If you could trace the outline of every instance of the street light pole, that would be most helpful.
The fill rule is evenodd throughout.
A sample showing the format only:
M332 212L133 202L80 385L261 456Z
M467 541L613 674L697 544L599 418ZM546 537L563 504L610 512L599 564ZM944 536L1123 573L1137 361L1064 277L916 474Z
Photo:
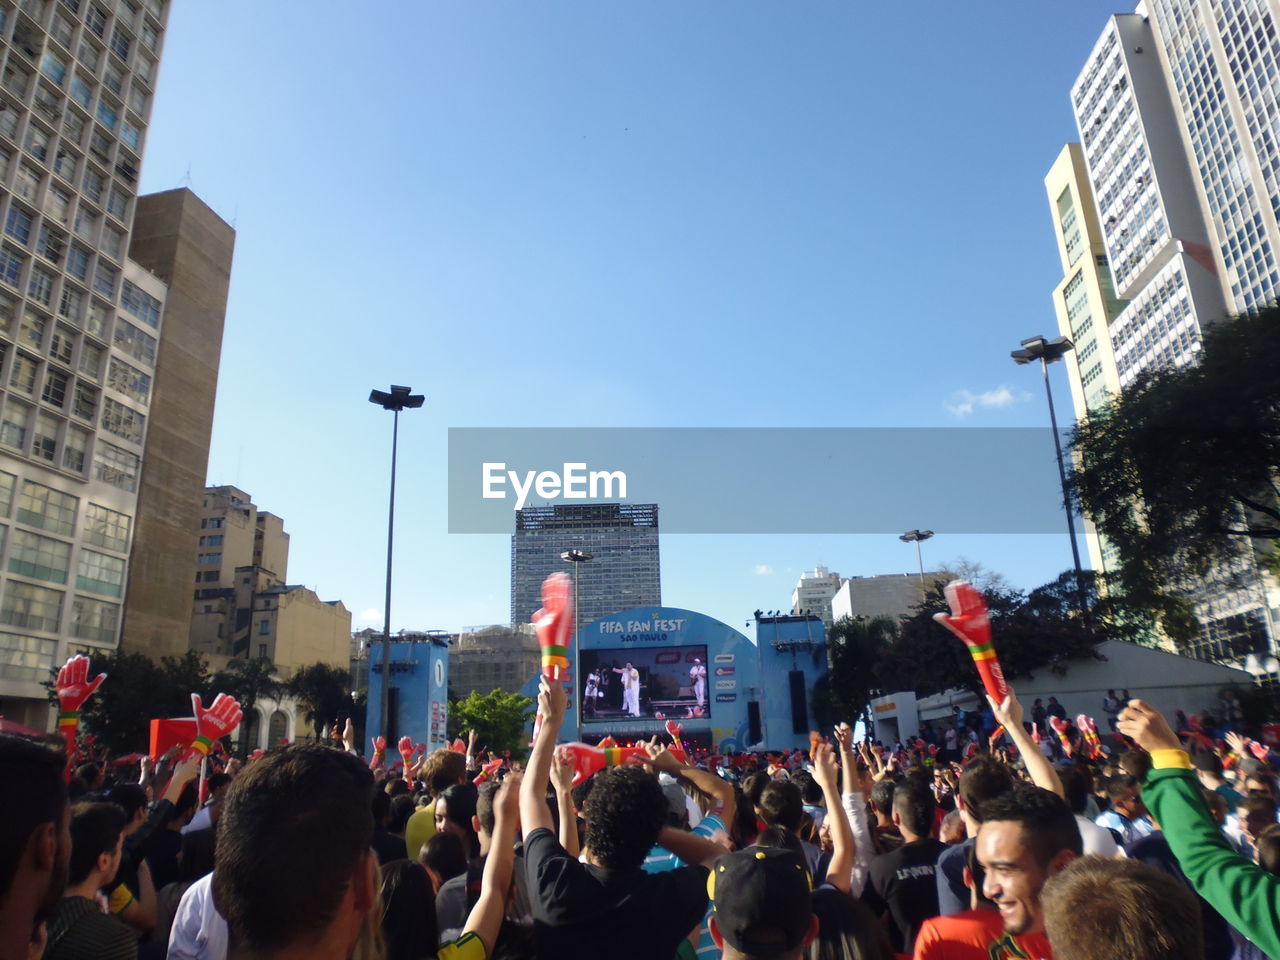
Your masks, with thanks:
M933 537L935 532L928 530L917 530L907 531L898 538L904 542L914 542L916 547L919 571L920 586L923 594L926 590L921 548L922 542Z
M1077 596L1081 613L1088 621L1089 613L1084 588L1082 566L1075 532L1072 501L1058 428L1048 369L1048 365L1060 359L1075 348L1073 343L1068 337L1059 337L1049 342L1041 335L1022 341L1022 348L1011 352L1012 359L1019 365L1026 365L1038 359L1041 364L1051 423L1058 469L1063 496L1076 580Z
M572 670L574 680L575 692L574 700L578 729L581 730L582 711L581 694L584 685L580 682L579 668L580 660L579 656L580 648L579 636L580 622L581 597L579 589L579 569L580 565L593 559L593 554L585 550L571 549L560 553L561 560L573 564L574 608L574 629L573 650L574 654Z
M391 614L394 520L397 460L398 444L398 417L401 410L421 407L425 401L423 395L411 395L409 387L392 385L389 393L377 390L370 391L369 401L393 412L393 435L389 500L383 646L381 656L379 735L386 736L388 716L389 674L389 652L391 632Z

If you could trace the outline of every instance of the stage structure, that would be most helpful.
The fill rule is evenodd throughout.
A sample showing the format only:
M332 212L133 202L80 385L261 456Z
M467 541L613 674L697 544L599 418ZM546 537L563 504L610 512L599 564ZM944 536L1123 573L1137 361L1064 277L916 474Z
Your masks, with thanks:
M394 745L401 736L409 736L415 744L425 742L430 750L447 746L446 728L448 705L448 635L419 632L392 638L389 654L388 715L386 738L391 747L388 756L395 757ZM382 638L369 640L369 663L370 677L366 715L366 739L360 749L367 756L371 754L370 739L384 732L377 729L381 712L381 685L378 679L382 666Z
M683 724L683 737L699 749L729 752L758 747L774 750L808 745L808 732L815 727L811 707L812 686L826 673L825 633L821 620L814 616L756 615L758 645L730 625L694 611L672 607L634 607L594 621L581 627L579 662L573 671L570 713L562 729L561 739L594 743L609 734L621 744L661 734L668 718ZM535 676L521 692L533 697L538 684Z

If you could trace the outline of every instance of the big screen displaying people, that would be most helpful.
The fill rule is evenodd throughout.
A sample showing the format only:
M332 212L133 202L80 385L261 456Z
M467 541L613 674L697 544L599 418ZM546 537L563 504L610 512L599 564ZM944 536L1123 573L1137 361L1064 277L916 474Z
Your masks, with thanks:
M582 715L583 722L675 718L710 717L706 645L675 647L583 650L579 651Z

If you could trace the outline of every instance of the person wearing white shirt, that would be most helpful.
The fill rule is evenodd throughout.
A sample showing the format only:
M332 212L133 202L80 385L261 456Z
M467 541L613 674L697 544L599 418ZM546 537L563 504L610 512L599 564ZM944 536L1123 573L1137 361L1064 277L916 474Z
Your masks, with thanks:
M213 873L210 873L193 883L184 894L176 911L169 938L166 960L226 960L228 945L228 933L226 921L217 911L213 903L212 886Z

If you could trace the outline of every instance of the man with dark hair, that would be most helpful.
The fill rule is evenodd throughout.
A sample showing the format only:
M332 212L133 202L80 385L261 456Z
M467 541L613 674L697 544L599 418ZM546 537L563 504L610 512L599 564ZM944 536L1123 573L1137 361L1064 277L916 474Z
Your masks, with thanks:
M964 882L964 871L969 849L973 846L981 821L979 812L983 803L1012 789L1014 781L1009 768L988 754L980 754L967 764L961 774L956 795L956 811L965 824L967 839L953 848L944 850L938 858L936 877L938 913L945 916L957 914L969 909L969 891Z
M1100 815L1095 822L1100 826L1119 834L1123 845L1127 846L1136 840L1149 835L1154 828L1143 803L1140 781L1133 775L1122 774L1111 778L1107 785L1107 793L1112 808Z
M1017 936L1043 933L1043 913L1040 896L1045 881L1081 854L1082 842L1074 816L1064 800L1050 791L1026 784L1019 784L1014 790L985 803L976 846L977 858L984 872L982 894L997 905L1007 935ZM1003 950L999 940L990 950L993 957Z
M228 794L219 831L213 885L214 900L228 927L228 960L270 960L275 957L303 955L321 960L349 960L379 903L375 857L370 848L373 831L371 773L356 756L316 743L301 742L267 754L238 776ZM463 939L476 938L490 950L501 918L510 874L515 824L504 812L500 840L495 849L506 850L487 863L481 904L469 919Z
M888 917L889 936L896 953L911 953L917 931L924 920L937 914L938 896L936 878L936 862L946 846L931 836L935 818L936 804L930 784L919 777L909 777L895 788L893 818L905 842L899 849L872 859L862 899L875 914Z
M1092 783L1090 775L1079 766L1072 766L1063 771L1062 778L1068 804L1072 811L1081 834L1084 855L1094 855L1108 857L1119 856L1119 847L1111 831L1100 826L1084 815L1090 798Z
M0 960L25 960L35 927L49 917L61 897L67 880L71 842L67 789L63 777L66 756L43 745L16 737L0 734L0 868Z
M585 808L590 838L587 864L569 855L556 839L546 796L552 761L567 702L563 684L541 681L538 706L543 719L530 757L520 795L521 820L525 831L524 864L533 914L536 956L542 960L590 956L606 948L611 960L641 960L674 956L678 945L701 923L707 903L706 864L727 850L723 845L665 825L668 804L656 777L639 767L612 767L598 773ZM645 874L640 867L656 842L661 844L691 865L656 874Z
M897 849L902 845L902 837L893 821L893 798L897 783L887 777L876 782L870 791L869 802L876 821L873 832L873 838L877 853L887 853Z
M1086 857L1070 864L1047 881L1043 890L1044 923L1055 960L1106 960L1117 956L1129 960L1201 960L1205 955L1198 907L1190 892L1175 879L1135 860Z
M771 781L762 792L759 804L759 814L766 825L780 827L798 839L804 816L803 796L799 787L792 781ZM799 840L811 878L817 876L821 850L815 845L803 840Z
M1215 752L1201 751L1191 759L1201 785L1220 794L1225 798L1229 808L1234 809L1242 795L1227 782L1224 776L1224 769L1221 759Z
M73 809L70 828L71 854L65 893L48 924L45 960L134 960L137 956L137 941L127 926L118 919L102 912L96 899L100 890L112 882L117 872L122 853L123 833L127 820L125 812L114 803L81 803Z

